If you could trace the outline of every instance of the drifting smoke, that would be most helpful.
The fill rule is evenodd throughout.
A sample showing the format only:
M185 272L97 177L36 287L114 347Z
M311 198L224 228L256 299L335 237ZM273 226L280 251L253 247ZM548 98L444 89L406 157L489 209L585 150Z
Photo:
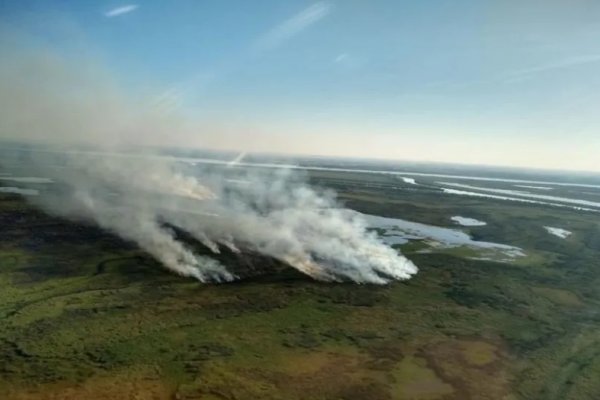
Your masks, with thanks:
M205 282L233 280L237 278L215 259L195 254L192 248L178 237L177 231L184 232L217 254L224 247L234 252L253 251L279 260L316 279L328 281L350 280L355 282L383 284L396 279L407 279L418 270L411 262L379 241L374 233L368 231L359 215L338 205L332 193L316 191L307 185L300 175L284 170L244 170L236 166L238 159L223 168L195 166L174 158L145 151L131 152L131 144L148 145L155 139L181 134L182 121L159 119L150 111L137 106L104 78L99 78L94 68L73 69L54 55L23 56L0 62L0 133L6 137L17 134L15 138L55 145L56 151L28 151L26 163L29 173L51 179L53 183L30 200L48 212L72 219L89 221L138 245L172 271ZM87 151L68 151L64 143L86 143ZM14 163L18 154L14 158L3 156L4 165ZM124 154L122 143L128 145L128 153Z

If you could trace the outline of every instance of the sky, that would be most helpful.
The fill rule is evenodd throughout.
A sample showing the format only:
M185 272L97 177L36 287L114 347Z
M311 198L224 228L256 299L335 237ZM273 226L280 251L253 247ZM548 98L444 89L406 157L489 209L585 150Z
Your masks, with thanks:
M4 0L0 2L0 32L12 47L41 48L65 58L76 71L97 69L127 96L149 107L151 113L185 120L185 134L175 134L181 123L173 124L173 134L162 134L160 144L265 152L340 156L595 171L600 172L600 50L600 2L593 0L435 0L309 1L153 0L132 2Z

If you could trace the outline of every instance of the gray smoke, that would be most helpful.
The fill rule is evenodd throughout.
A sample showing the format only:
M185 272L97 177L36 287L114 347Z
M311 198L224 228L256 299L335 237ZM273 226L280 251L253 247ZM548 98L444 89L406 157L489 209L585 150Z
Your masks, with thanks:
M189 123L161 116L124 95L106 76L80 62L76 69L68 62L49 53L12 54L0 62L0 133L3 137L53 145L53 151L28 152L27 168L31 175L52 179L53 184L29 199L50 213L73 219L89 221L138 245L173 272L203 281L227 281L237 278L215 259L197 254L176 236L175 229L186 232L217 254L223 246L234 252L249 250L275 258L316 279L328 281L350 280L355 282L383 284L395 279L407 279L418 270L413 263L379 241L375 234L368 231L360 215L339 206L333 193L314 190L299 174L284 170L244 170L235 161L223 167L198 166L146 149L157 138L189 134ZM86 145L86 151L70 151L74 143ZM5 166L15 161L4 156ZM132 143L137 145L135 152L130 151ZM202 134L192 130L196 138Z

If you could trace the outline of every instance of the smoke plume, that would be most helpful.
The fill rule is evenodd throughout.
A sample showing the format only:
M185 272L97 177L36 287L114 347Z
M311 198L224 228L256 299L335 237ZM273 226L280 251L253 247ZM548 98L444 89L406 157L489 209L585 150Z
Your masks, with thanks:
M168 138L193 134L196 140L202 136L200 123L193 126L182 118L167 117L126 95L102 72L91 63L77 62L76 69L69 60L39 50L34 53L11 54L0 61L0 137L45 145L42 150L6 152L1 161L7 171L16 164L32 175L51 179L53 183L29 198L47 212L67 218L91 222L136 244L173 272L205 282L231 281L237 277L214 258L198 255L176 232L184 232L216 253L225 248L233 252L253 251L277 259L318 280L384 284L392 280L407 279L418 270L410 261L382 243L366 226L359 214L339 206L333 193L311 188L300 174L285 170L244 169L235 161L223 166L196 165L148 148L158 142L168 143ZM85 145L85 151L73 150Z

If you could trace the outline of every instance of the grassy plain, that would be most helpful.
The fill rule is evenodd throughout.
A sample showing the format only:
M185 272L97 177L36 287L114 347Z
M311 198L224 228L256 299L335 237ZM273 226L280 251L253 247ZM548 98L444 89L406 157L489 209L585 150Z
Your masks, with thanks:
M0 196L0 399L342 399L349 400L426 399L600 399L600 312L600 221L596 215L541 206L442 195L433 187L408 185L395 177L324 171L310 174L313 184L338 190L340 201L361 212L451 227L450 216L461 215L484 220L489 225L464 229L478 239L521 246L530 256L515 264L470 259L460 252L422 253L423 247L413 242L401 248L421 269L412 280L382 286L318 283L282 266L231 284L205 285L169 274L133 246L94 228L46 216L14 195ZM546 234L543 225L564 226L575 233L567 241Z

